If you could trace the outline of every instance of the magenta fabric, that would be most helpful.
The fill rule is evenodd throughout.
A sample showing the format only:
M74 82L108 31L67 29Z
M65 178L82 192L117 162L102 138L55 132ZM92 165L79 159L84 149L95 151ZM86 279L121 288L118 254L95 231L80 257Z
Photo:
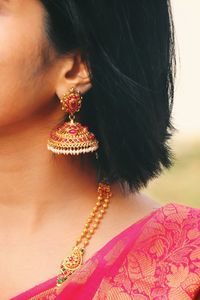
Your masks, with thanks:
M200 210L187 206L174 203L169 203L157 209L137 222L133 224L117 235L102 247L75 272L69 278L57 294L55 290L56 276L11 299L13 300L23 300L27 299L42 300L66 299L73 300L109 300L113 299L120 300L128 300L132 299L139 300L181 300L200 299Z

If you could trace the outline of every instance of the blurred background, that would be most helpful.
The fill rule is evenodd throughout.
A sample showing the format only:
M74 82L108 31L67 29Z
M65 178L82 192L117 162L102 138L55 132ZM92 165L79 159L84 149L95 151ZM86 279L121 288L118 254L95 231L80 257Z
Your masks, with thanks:
M173 167L169 170L165 170L161 176L151 181L148 187L144 192L152 197L161 203L175 202L200 208L200 87L200 77L199 73L200 67L200 0L171 0L173 11L175 27L177 55L177 74L175 95L173 116L172 121L177 130L170 144L175 154L175 162Z

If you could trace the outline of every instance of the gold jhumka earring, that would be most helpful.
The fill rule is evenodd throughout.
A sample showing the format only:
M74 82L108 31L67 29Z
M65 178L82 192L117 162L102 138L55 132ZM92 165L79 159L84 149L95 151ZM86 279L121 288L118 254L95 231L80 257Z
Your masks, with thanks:
M69 115L69 121L61 125L56 126L51 132L48 141L47 145L47 149L57 154L66 154L77 155L83 153L93 152L98 149L98 142L95 137L93 133L89 132L87 126L84 126L79 123L75 121L75 117L74 114L79 111L81 107L82 97L79 91L72 87L69 92L64 94L61 100L62 106L62 110L65 110Z

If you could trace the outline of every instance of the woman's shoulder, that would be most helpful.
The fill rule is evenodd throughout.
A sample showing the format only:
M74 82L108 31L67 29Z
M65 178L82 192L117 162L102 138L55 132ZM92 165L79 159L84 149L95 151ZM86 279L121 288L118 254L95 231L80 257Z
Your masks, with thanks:
M174 244L178 246L178 236L182 240L187 240L187 243L192 243L196 242L200 243L200 209L185 204L175 203L177 202L172 202L167 204L160 207L155 214L151 221L154 225L158 228L164 233L166 237L173 237ZM195 239L196 236L199 239Z
M171 202L164 205L162 205L154 209L145 219L147 219L143 226L141 233L137 239L137 241L134 240L134 248L137 243L145 242L145 244L150 243L155 240L163 239L161 240L170 239L169 242L174 242L174 246L178 244L178 237L182 239L188 239L187 243L193 243L195 240L195 237L199 237L196 241L200 243L200 213L200 209L184 204L173 202Z
M145 292L149 293L156 298L162 297L167 295L167 299L194 299L200 289L200 209L192 207L188 205L175 203L171 202L158 208L149 220L144 226L140 235L131 248L126 258L127 269L133 280L137 278L140 290L145 281Z
M153 251L159 251L160 253L159 257L162 257L161 252L166 253L176 251L177 261L183 258L183 252L185 254L196 247L200 252L200 209L189 206L190 205L180 204L175 202L171 202L156 209L151 218L144 224L143 229L136 243L140 245L144 243L147 250L151 252L152 246L155 250Z
M197 213L198 215L200 212L200 208L195 207L188 205L190 204L186 204L175 202L170 202L162 206L160 206L160 209L165 211L170 210L168 211L172 210L170 211L175 212L178 214L181 214L183 212L186 217L187 215L187 214L192 212L192 211Z
M162 206L157 209L155 214L152 219L152 221L154 221L158 223L162 223L162 225L167 227L168 229L169 227L169 223L173 223L183 229L186 225L188 223L190 223L190 227L195 224L197 225L200 220L200 209L198 208L193 207L186 204L182 204L174 202L170 202Z
M127 299L159 299L184 300L195 299L200 290L200 213L200 209L181 204L171 202L156 209L142 226L140 233L136 239L131 237L131 231L129 238L131 241L118 269L113 277L108 273L109 276L102 281L101 289L105 283L108 287L107 292L111 297L110 299L116 299L112 296L121 293Z

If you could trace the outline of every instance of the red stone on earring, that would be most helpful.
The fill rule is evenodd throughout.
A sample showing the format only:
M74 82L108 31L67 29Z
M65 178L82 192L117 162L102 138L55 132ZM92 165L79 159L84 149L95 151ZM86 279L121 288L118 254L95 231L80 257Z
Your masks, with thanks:
M75 95L74 93L76 92L74 92L64 98L64 104L66 111L70 114L74 114L74 113L79 111L81 106L81 101L82 97L81 96L77 91Z
M69 130L69 133L72 134L76 134L78 132L76 131L78 130L73 129Z

